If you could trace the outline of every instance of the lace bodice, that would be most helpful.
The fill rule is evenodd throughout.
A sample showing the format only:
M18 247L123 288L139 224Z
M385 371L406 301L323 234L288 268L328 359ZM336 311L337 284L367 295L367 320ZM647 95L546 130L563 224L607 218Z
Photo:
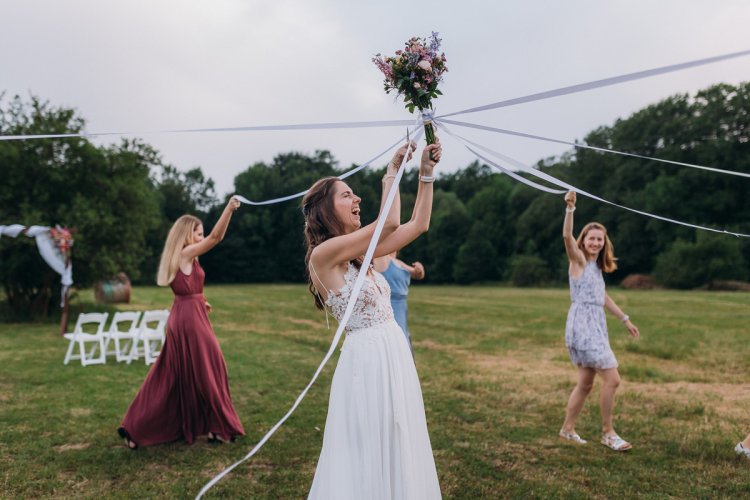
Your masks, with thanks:
M591 304L600 306L604 306L605 296L605 285L602 274L595 261L588 261L581 276L578 278L569 277L571 301L575 303Z
M384 277L379 272L372 272L373 276L366 277L351 316L346 327L347 332L367 328L394 319L393 311L390 302L390 288ZM328 299L324 302L331 310L333 316L340 322L344 315L357 275L358 270L353 264L349 262L344 278L345 283L339 291L328 290Z

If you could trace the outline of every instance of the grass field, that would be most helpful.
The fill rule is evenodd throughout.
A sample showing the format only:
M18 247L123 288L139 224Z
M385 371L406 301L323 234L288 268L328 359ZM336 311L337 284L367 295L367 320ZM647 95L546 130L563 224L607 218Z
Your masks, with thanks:
M576 430L591 442L585 447L561 441L557 436L576 375L564 347L564 322L569 301L567 290L415 286L410 296L410 323L435 458L444 498L693 498L750 496L750 461L737 459L731 447L750 431L750 294L737 293L609 290L611 294L643 332L640 341L630 340L617 320L610 320L610 334L623 379L616 407L616 429L635 446L631 452L620 455L599 445L598 381ZM87 498L116 497L193 497L208 479L244 454L286 412L322 358L336 326L326 331L324 315L315 310L304 286L210 286L205 293L214 307L212 321L226 358L234 402L248 435L233 445L208 445L204 439L190 446L178 442L129 452L114 432L148 370L141 362L127 365L110 360L103 366L62 365L66 344L51 324L0 324L0 498L66 497ZM208 498L305 498L320 450L334 358L297 411L250 463L243 464L210 491ZM165 308L172 302L169 290L136 287L129 309Z

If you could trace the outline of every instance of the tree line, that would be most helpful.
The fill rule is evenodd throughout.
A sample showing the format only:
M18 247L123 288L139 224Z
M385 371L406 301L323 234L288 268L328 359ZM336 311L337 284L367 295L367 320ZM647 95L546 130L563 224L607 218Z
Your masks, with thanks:
M20 141L0 141L0 224L64 224L74 229L73 265L76 284L83 287L125 271L136 283L152 283L165 235L172 222L184 212L199 215L209 231L226 201L217 198L213 181L198 167L183 173L163 161L158 151L141 140L127 139L115 145L96 146L84 137ZM558 283L566 279L566 262L561 237L563 197L537 191L476 162L454 172L441 174L435 184L434 207L430 231L403 251L402 259L423 261L428 283L510 282L519 286ZM750 234L749 179L577 148L559 157L541 161L534 167L613 202L687 222ZM719 84L690 95L674 95L584 136L584 144L654 157L750 173L750 82L737 85ZM576 214L576 230L592 219L607 225L621 266L611 279L616 282L634 273L651 275L665 287L693 288L714 280L747 280L750 246L748 239L709 233L650 219L581 197ZM271 206L244 207L236 214L224 243L201 259L210 282L300 282L304 280L302 218L298 200ZM305 190L319 177L345 172L328 150L310 155L292 152L278 155L270 163L256 162L235 177L234 191L256 201ZM58 278L40 259L28 237L11 242L0 240L0 273L6 300L28 310L55 299ZM0 131L1 135L79 133L86 123L74 109L54 106L40 99L0 96ZM365 201L362 206L363 222L375 219L384 167L366 169L346 180ZM406 172L401 184L403 219L408 219L417 188L416 172Z

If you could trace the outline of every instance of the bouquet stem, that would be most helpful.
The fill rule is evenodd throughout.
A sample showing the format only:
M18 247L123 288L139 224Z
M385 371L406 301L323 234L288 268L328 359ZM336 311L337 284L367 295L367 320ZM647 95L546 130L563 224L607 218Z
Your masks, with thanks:
M435 144L435 135L434 128L430 120L424 122L424 126L425 138L427 145ZM430 150L429 156L430 160L434 160L433 156Z

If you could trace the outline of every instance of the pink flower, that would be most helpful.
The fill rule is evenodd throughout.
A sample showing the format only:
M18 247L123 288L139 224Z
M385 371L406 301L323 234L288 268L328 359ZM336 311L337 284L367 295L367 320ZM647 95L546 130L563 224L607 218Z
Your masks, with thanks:
M421 60L417 65L417 66L425 71L431 71L432 67L429 61L427 60Z

